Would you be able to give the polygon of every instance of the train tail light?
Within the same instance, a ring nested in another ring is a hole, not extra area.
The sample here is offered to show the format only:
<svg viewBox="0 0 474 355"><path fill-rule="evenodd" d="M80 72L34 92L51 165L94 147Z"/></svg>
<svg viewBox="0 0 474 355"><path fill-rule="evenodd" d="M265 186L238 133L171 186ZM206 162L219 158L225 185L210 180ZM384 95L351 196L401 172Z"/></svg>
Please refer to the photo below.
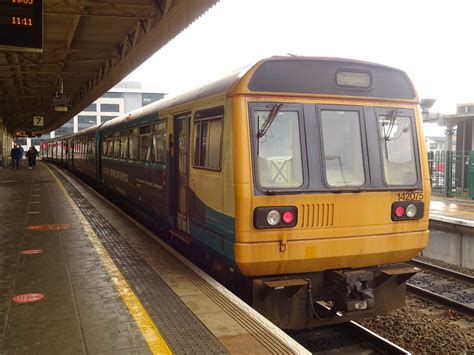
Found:
<svg viewBox="0 0 474 355"><path fill-rule="evenodd" d="M391 216L393 221L411 220L415 220L423 218L424 210L424 203L420 201L401 201L392 203L392 211Z"/></svg>
<svg viewBox="0 0 474 355"><path fill-rule="evenodd" d="M294 206L280 206L276 207L257 207L254 211L254 227L259 229L268 228L285 228L292 227L296 226L297 222L297 208Z"/></svg>

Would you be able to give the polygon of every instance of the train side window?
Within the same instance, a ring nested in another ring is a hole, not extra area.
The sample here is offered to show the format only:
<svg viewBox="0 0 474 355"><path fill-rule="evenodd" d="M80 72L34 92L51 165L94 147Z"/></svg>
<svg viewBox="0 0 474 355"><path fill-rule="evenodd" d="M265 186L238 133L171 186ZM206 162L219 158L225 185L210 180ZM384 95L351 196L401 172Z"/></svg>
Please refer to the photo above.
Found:
<svg viewBox="0 0 474 355"><path fill-rule="evenodd" d="M200 111L197 111L194 117L194 136L195 140L194 149L194 166L214 170L220 170L221 166L221 153L223 124L223 118L224 112L223 107L214 108Z"/></svg>
<svg viewBox="0 0 474 355"><path fill-rule="evenodd" d="M136 160L138 157L138 128L134 128L129 130L129 159Z"/></svg>
<svg viewBox="0 0 474 355"><path fill-rule="evenodd" d="M161 163L166 163L167 151L167 122L165 121L154 125L153 136L154 161Z"/></svg>
<svg viewBox="0 0 474 355"><path fill-rule="evenodd" d="M107 134L104 138L103 149L103 155L109 157L111 156L112 148L112 136L111 134Z"/></svg>
<svg viewBox="0 0 474 355"><path fill-rule="evenodd" d="M119 158L120 156L120 133L118 132L117 131L114 135L113 155L114 158Z"/></svg>
<svg viewBox="0 0 474 355"><path fill-rule="evenodd" d="M96 151L96 141L95 137L92 137L91 140L91 154L94 155L95 155Z"/></svg>
<svg viewBox="0 0 474 355"><path fill-rule="evenodd" d="M151 126L146 126L144 127L140 127L139 146L139 158L140 160L149 161L151 160L151 135L150 137L151 130Z"/></svg>
<svg viewBox="0 0 474 355"><path fill-rule="evenodd" d="M125 131L121 131L120 134L120 158L123 159L127 159L128 157L128 132L127 130Z"/></svg>

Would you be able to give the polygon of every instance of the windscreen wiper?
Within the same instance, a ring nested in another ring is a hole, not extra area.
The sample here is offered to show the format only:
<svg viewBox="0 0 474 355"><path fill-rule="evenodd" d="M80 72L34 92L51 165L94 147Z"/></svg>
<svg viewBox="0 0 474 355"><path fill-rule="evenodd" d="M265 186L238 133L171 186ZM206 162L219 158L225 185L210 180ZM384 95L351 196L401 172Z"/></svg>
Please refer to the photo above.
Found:
<svg viewBox="0 0 474 355"><path fill-rule="evenodd" d="M391 113L390 115L389 124L387 131L385 131L385 126L384 129L384 137L385 142L390 140L390 136L394 127L396 120L397 115L398 117L398 109L394 109Z"/></svg>
<svg viewBox="0 0 474 355"><path fill-rule="evenodd" d="M264 136L270 127L279 111L283 105L282 103L275 105L270 112L262 126L259 130L257 134L258 139Z"/></svg>
<svg viewBox="0 0 474 355"><path fill-rule="evenodd" d="M257 157L259 154L259 142L261 137L265 136L266 133L270 127L279 111L283 105L284 104L281 103L274 105L272 109L267 117L264 122L261 128L258 130L257 135Z"/></svg>

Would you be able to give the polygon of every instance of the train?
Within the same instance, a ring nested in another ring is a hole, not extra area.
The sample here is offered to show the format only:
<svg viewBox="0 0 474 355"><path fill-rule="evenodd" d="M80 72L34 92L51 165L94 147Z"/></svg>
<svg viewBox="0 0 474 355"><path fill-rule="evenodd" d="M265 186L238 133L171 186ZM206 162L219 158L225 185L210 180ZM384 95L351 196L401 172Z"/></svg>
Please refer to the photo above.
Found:
<svg viewBox="0 0 474 355"><path fill-rule="evenodd" d="M154 228L199 256L219 280L227 281L255 309L283 329L300 329L327 325L389 312L405 304L406 281L418 271L407 262L427 247L430 185L418 95L405 71L380 64L339 58L275 56L263 60L182 94L168 97L77 133L44 141L41 146L42 159L63 165L115 201L136 212Z"/></svg>

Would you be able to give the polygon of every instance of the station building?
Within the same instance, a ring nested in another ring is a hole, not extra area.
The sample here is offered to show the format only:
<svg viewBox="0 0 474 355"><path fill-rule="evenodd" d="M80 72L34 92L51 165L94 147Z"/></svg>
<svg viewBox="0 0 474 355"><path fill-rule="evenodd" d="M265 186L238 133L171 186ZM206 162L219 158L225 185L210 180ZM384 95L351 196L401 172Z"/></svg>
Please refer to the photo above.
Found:
<svg viewBox="0 0 474 355"><path fill-rule="evenodd" d="M26 151L31 145L35 145L38 150L41 141L47 139L78 132L84 129L110 120L124 113L129 112L140 107L147 105L164 97L165 94L150 90L143 90L141 82L127 81L122 81L107 92L62 126L49 134L43 135L39 138L19 138L18 141Z"/></svg>

